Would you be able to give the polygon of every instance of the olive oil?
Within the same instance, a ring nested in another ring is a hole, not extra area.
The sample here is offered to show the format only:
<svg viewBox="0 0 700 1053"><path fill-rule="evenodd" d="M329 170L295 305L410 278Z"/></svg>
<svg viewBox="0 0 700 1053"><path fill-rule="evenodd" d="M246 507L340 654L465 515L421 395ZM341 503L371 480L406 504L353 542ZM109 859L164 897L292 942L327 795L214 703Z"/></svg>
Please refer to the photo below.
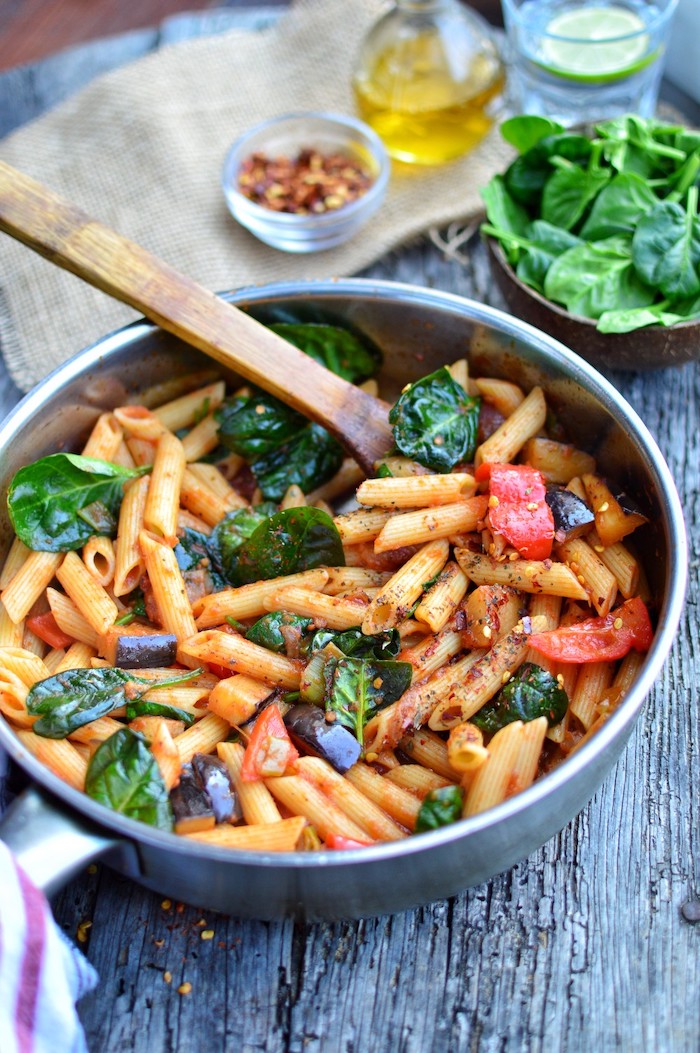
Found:
<svg viewBox="0 0 700 1053"><path fill-rule="evenodd" d="M504 82L503 68L495 48L476 16L447 0L400 0L398 6L376 25L366 39L353 83L356 103L360 115L380 136L392 157L408 163L430 165L447 162L468 152L483 138L493 123L493 113Z"/></svg>

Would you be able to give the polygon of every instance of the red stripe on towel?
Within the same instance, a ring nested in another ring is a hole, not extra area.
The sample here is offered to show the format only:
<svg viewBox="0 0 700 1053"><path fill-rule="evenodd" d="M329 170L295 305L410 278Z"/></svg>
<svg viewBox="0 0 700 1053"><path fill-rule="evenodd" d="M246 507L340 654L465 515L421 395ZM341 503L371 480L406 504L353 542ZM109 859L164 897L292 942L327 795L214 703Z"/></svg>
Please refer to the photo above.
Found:
<svg viewBox="0 0 700 1053"><path fill-rule="evenodd" d="M15 1026L19 1053L32 1053L34 1042L34 1029L46 938L46 930L45 907L43 897L19 867L17 874L22 895L26 918L26 930L25 949L22 962L19 988L15 1011Z"/></svg>

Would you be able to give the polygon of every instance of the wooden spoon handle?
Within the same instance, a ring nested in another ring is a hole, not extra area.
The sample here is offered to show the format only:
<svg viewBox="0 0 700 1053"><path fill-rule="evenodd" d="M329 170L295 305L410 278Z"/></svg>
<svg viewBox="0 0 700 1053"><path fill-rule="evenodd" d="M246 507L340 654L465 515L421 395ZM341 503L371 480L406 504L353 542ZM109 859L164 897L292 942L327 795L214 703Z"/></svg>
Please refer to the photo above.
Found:
<svg viewBox="0 0 700 1053"><path fill-rule="evenodd" d="M0 229L92 285L142 312L146 317L329 429L369 473L375 461L387 452L392 444L387 405L329 371L266 327L180 273L138 245L107 228L36 181L0 161Z"/></svg>

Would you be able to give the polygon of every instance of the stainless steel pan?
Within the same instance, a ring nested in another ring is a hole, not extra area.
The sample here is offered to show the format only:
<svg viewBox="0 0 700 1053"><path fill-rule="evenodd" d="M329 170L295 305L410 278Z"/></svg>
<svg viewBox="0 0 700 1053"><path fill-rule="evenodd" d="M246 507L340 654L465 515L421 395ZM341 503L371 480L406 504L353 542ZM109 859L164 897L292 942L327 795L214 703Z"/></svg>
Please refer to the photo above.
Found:
<svg viewBox="0 0 700 1053"><path fill-rule="evenodd" d="M286 283L239 291L227 297L265 322L291 317L342 322L366 334L385 350L382 390L391 398L404 384L468 352L475 370L512 379L528 387L539 383L574 440L594 452L601 467L640 501L651 521L638 535L655 599L658 629L640 677L621 705L591 741L527 791L484 814L402 842L342 853L277 854L249 853L206 847L113 814L60 781L21 746L8 727L0 722L0 741L36 784L18 800L0 827L0 834L14 849L35 880L50 893L97 855L141 883L171 897L240 916L267 919L295 915L309 920L357 917L396 911L451 895L513 865L561 829L588 801L624 747L648 692L674 640L686 587L687 546L680 502L666 464L643 423L615 389L588 364L539 331L496 310L450 295L394 283L349 280L317 283ZM5 487L18 467L60 447L78 448L98 414L163 379L211 364L202 355L147 323L137 323L102 339L54 372L21 403L0 429L0 479ZM0 520L0 550L6 550L11 536L4 511Z"/></svg>

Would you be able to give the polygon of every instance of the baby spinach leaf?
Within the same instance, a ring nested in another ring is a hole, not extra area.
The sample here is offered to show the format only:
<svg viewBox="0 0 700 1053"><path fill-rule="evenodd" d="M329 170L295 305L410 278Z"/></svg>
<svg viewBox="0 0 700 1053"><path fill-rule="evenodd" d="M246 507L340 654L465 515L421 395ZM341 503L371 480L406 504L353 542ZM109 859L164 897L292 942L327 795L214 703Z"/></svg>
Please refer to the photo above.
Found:
<svg viewBox="0 0 700 1053"><path fill-rule="evenodd" d="M476 447L480 399L468 396L464 390L452 377L446 367L442 368L412 384L399 398L390 411L389 420L392 425L395 444L404 455L439 473L447 473L458 463L472 460Z"/></svg>
<svg viewBox="0 0 700 1053"><path fill-rule="evenodd" d="M340 659L331 657L325 661L324 674L326 686L326 714L333 714L336 721L354 731L358 741L362 743L365 724L377 711L397 700L410 686L413 666L405 662L381 661L345 657Z"/></svg>
<svg viewBox="0 0 700 1053"><path fill-rule="evenodd" d="M592 151L592 145L590 140L584 136L563 132L540 139L534 146L512 162L504 175L505 186L514 199L531 210L537 208L545 185L553 171L551 161L552 157L560 157L579 165L587 165Z"/></svg>
<svg viewBox="0 0 700 1053"><path fill-rule="evenodd" d="M207 540L207 549L216 568L230 584L233 580L232 576L237 560L237 553L246 541L250 539L257 528L277 511L277 505L271 502L264 502L255 506L233 510L218 523Z"/></svg>
<svg viewBox="0 0 700 1053"><path fill-rule="evenodd" d="M687 321L700 317L700 296L692 300L674 301L672 311L668 300L664 300L645 308L625 310L613 310L604 312L598 320L597 329L602 332L628 332L650 325L672 326L680 322Z"/></svg>
<svg viewBox="0 0 700 1053"><path fill-rule="evenodd" d="M151 472L151 465L132 469L98 459L67 453L56 453L20 468L12 480L8 494L8 508L15 534L32 550L59 552L80 548L97 532L96 523L97 507L101 505L100 522L107 527L106 533L112 532L123 495L123 484L128 480Z"/></svg>
<svg viewBox="0 0 700 1053"><path fill-rule="evenodd" d="M109 667L93 669L82 668L63 671L34 684L27 695L26 706L29 714L40 717L33 725L33 731L40 736L50 738L64 738L81 726L107 714L131 701L142 698L150 688L170 686L185 682L198 674L202 670L186 671L158 681L139 677L130 671ZM139 694L132 688L134 684L144 685L144 689Z"/></svg>
<svg viewBox="0 0 700 1053"><path fill-rule="evenodd" d="M194 723L194 716L189 712L178 707L164 703L155 702L142 697L126 703L126 718L129 722L140 716L156 716L168 719L183 721L188 728Z"/></svg>
<svg viewBox="0 0 700 1053"><path fill-rule="evenodd" d="M298 433L308 422L303 416L268 393L256 390L251 396L244 397L238 396L224 402L217 411L216 418L218 422L220 439L226 447L250 461L275 449Z"/></svg>
<svg viewBox="0 0 700 1053"><path fill-rule="evenodd" d="M299 644L313 622L312 619L295 615L285 611L274 611L258 619L244 634L248 640L277 653L287 653L289 640L291 635L296 636Z"/></svg>
<svg viewBox="0 0 700 1053"><path fill-rule="evenodd" d="M307 652L311 654L332 643L348 657L384 659L396 657L401 649L401 639L398 630L392 629L369 635L363 634L361 628L340 631L325 629L318 629L310 638L306 647Z"/></svg>
<svg viewBox="0 0 700 1053"><path fill-rule="evenodd" d="M345 566L345 560L341 539L333 520L325 511L312 507L301 507L283 510L265 519L238 550L226 569L231 584L238 585L286 575L321 566Z"/></svg>
<svg viewBox="0 0 700 1053"><path fill-rule="evenodd" d="M524 235L529 223L529 216L525 208L514 199L507 190L502 176L496 174L480 192L485 205L487 218L491 224L499 230L498 236L508 256L509 262L514 262L518 256L518 242L509 240L507 234Z"/></svg>
<svg viewBox="0 0 700 1053"><path fill-rule="evenodd" d="M596 167L584 169L572 164L568 164L557 169L546 183L542 192L541 210L542 218L551 224L570 230L577 224L592 201L611 179L611 169Z"/></svg>
<svg viewBox="0 0 700 1053"><path fill-rule="evenodd" d="M546 276L544 286L545 295L550 299L563 304L573 313L596 319L606 310L642 307L652 304L656 292L640 281L632 264L631 238L621 235L593 243L584 243L568 250L551 264Z"/></svg>
<svg viewBox="0 0 700 1053"><path fill-rule="evenodd" d="M689 191L686 209L677 203L666 201L660 203L650 212L641 218L632 239L632 252L635 269L642 280L659 289L665 297L694 297L700 290L700 219L697 214L698 187L694 187Z"/></svg>
<svg viewBox="0 0 700 1053"><path fill-rule="evenodd" d="M464 793L461 787L453 785L432 789L423 800L416 820L415 833L425 832L445 826L461 818L463 805Z"/></svg>
<svg viewBox="0 0 700 1053"><path fill-rule="evenodd" d="M219 591L226 587L226 582L224 578L214 565L215 561L212 557L210 536L187 526L179 537L178 543L173 550L179 567L186 579L188 572L202 570L206 571L213 591Z"/></svg>
<svg viewBox="0 0 700 1053"><path fill-rule="evenodd" d="M509 723L519 720L526 722L545 716L550 727L559 723L566 713L569 702L566 692L553 675L536 664L527 662L523 664L501 690L496 697L480 709L470 720L485 732L495 732Z"/></svg>
<svg viewBox="0 0 700 1053"><path fill-rule="evenodd" d="M541 220L535 220L529 225L527 233L529 244L523 248L515 271L521 280L542 293L546 274L553 261L569 249L581 243L580 239L568 231Z"/></svg>
<svg viewBox="0 0 700 1053"><path fill-rule="evenodd" d="M502 122L500 130L502 137L517 149L520 154L525 153L537 144L543 138L565 132L564 126L555 121L545 117L534 115L518 115Z"/></svg>
<svg viewBox="0 0 700 1053"><path fill-rule="evenodd" d="M274 323L268 327L296 346L322 365L352 383L359 383L373 376L381 366L383 356L377 347L361 341L350 331L337 326L317 323Z"/></svg>
<svg viewBox="0 0 700 1053"><path fill-rule="evenodd" d="M263 495L268 500L281 501L288 487L293 484L299 485L304 493L308 493L335 475L343 461L343 449L334 437L317 423L306 422L305 427L287 442L252 462L251 468Z"/></svg>
<svg viewBox="0 0 700 1053"><path fill-rule="evenodd" d="M602 189L594 202L590 213L581 230L581 237L586 240L595 241L621 233L632 234L640 218L658 203L658 198L641 177L634 173L622 173L617 175Z"/></svg>
<svg viewBox="0 0 700 1053"><path fill-rule="evenodd" d="M168 793L157 763L144 738L125 726L102 743L95 752L88 765L86 777L85 791L88 796L116 812L164 830L171 831L173 827L173 815Z"/></svg>

